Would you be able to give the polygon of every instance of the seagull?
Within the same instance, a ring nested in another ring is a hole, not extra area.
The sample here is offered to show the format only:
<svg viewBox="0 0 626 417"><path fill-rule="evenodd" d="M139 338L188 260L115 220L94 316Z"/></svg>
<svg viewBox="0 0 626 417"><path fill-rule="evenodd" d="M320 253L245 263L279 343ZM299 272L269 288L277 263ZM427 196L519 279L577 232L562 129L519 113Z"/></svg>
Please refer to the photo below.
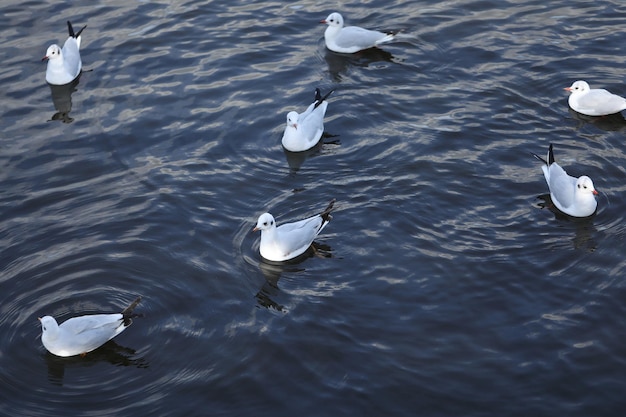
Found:
<svg viewBox="0 0 626 417"><path fill-rule="evenodd" d="M270 261L274 261L279 262L293 259L302 254L307 250L317 236L324 228L332 218L330 214L336 199L332 199L325 210L319 214L299 221L284 224L279 227L277 227L273 216L269 213L262 214L258 219L257 224L253 231L261 231L260 253L262 257Z"/></svg>
<svg viewBox="0 0 626 417"><path fill-rule="evenodd" d="M54 44L48 47L46 54L41 60L47 60L46 80L49 84L58 85L68 84L78 77L82 68L82 64L79 51L81 40L81 33L87 27L85 26L76 33L74 31L70 21L67 21L69 36L62 49L58 45Z"/></svg>
<svg viewBox="0 0 626 417"><path fill-rule="evenodd" d="M287 114L287 123L282 140L282 144L286 150L293 152L300 152L305 151L313 147L319 142L324 130L324 125L323 120L328 104L326 100L334 90L332 90L322 97L319 88L315 88L315 100L303 113L299 114L293 110Z"/></svg>
<svg viewBox="0 0 626 417"><path fill-rule="evenodd" d="M567 174L565 170L555 162L553 151L553 145L550 144L547 156L547 161L534 153L533 155L545 164L541 167L548 184L551 198L555 206L562 212L573 217L588 217L595 213L597 206L597 202L594 196L599 194L594 187L592 180L587 176L582 176L578 178L573 177Z"/></svg>
<svg viewBox="0 0 626 417"><path fill-rule="evenodd" d="M569 87L563 89L570 92L568 103L571 108L577 112L589 116L603 116L618 113L626 108L626 99L620 96L611 93L604 89L591 89L587 82L579 80L575 82Z"/></svg>
<svg viewBox="0 0 626 417"><path fill-rule="evenodd" d="M71 318L59 325L53 317L47 316L39 318L42 328L42 334L41 339L44 346L50 353L62 357L66 357L85 354L96 349L126 329L132 322L132 318L141 316L132 312L142 298L139 297L120 313L112 314L103 314L85 315Z"/></svg>
<svg viewBox="0 0 626 417"><path fill-rule="evenodd" d="M377 45L391 41L395 38L395 33L385 33L354 26L350 26L344 27L344 21L341 14L334 12L329 15L326 19L319 21L328 25L324 34L326 47L332 51L340 53L354 53L359 51L377 46Z"/></svg>

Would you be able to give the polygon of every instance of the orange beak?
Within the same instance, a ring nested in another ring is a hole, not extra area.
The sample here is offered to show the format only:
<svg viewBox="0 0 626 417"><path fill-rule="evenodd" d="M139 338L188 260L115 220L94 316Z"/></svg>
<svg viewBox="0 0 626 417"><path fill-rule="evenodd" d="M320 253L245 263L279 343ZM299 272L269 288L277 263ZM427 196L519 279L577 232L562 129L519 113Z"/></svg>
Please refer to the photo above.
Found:
<svg viewBox="0 0 626 417"><path fill-rule="evenodd" d="M599 195L598 191L595 190L595 189L591 192L595 195Z"/></svg>
<svg viewBox="0 0 626 417"><path fill-rule="evenodd" d="M569 92L570 90L571 92L571 87L565 87L564 90Z"/></svg>
<svg viewBox="0 0 626 417"><path fill-rule="evenodd" d="M328 22L325 20L326 19L322 20L318 23L322 24L326 24Z"/></svg>

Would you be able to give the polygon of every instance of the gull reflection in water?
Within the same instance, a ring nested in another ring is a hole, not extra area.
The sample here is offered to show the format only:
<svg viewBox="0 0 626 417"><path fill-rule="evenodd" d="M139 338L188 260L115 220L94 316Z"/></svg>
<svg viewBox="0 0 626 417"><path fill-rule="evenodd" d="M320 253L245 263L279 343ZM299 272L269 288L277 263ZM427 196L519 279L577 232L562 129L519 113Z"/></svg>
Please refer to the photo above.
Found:
<svg viewBox="0 0 626 417"><path fill-rule="evenodd" d="M328 70L334 81L339 82L342 78L341 74L346 74L351 67L366 67L376 62L393 62L394 56L385 50L374 47L351 54L336 53L327 49L324 57L328 66Z"/></svg>
<svg viewBox="0 0 626 417"><path fill-rule="evenodd" d="M134 357L136 352L134 349L124 347L118 344L112 339L99 348L83 356L61 357L56 356L48 352L44 353L48 369L48 379L52 384L62 386L66 368L70 369L91 366L101 362L108 362L113 365L118 366L130 366L140 368L149 368L149 363L143 358L138 358Z"/></svg>
<svg viewBox="0 0 626 417"><path fill-rule="evenodd" d="M575 235L572 240L573 248L579 250L579 249L591 252L596 250L598 244L593 237L598 232L593 223L593 219L596 213L595 213L590 216L582 218L573 217L563 213L554 206L549 193L538 195L537 199L543 200L536 205L542 209L546 208L552 212L557 220L563 221L567 221L575 225Z"/></svg>
<svg viewBox="0 0 626 417"><path fill-rule="evenodd" d="M339 139L325 140L325 139L338 137L340 135L335 135L324 132L318 143L310 149L300 152L293 152L289 151L283 147L283 149L291 174L295 173L299 170L306 159L316 156L322 153L322 147L325 145L340 145Z"/></svg>
<svg viewBox="0 0 626 417"><path fill-rule="evenodd" d="M49 121L53 121L58 120L64 123L71 123L75 120L69 116L72 108L72 97L73 92L77 91L76 87L78 86L80 79L80 75L70 83L63 85L55 85L49 84L52 99L56 112Z"/></svg>
<svg viewBox="0 0 626 417"><path fill-rule="evenodd" d="M604 131L619 131L626 130L626 121L620 112L619 113L603 116L588 116L577 112L568 106L568 110L573 119L578 121L577 129L581 128L586 124L590 124L595 126Z"/></svg>
<svg viewBox="0 0 626 417"><path fill-rule="evenodd" d="M285 312L284 306L274 300L279 297L281 292L278 286L278 282L283 272L300 272L306 269L298 265L307 259L315 257L332 258L332 248L328 245L314 242L309 249L296 258L285 262L274 262L262 259L258 265L265 278L265 282L255 296L260 307L271 308L281 312Z"/></svg>

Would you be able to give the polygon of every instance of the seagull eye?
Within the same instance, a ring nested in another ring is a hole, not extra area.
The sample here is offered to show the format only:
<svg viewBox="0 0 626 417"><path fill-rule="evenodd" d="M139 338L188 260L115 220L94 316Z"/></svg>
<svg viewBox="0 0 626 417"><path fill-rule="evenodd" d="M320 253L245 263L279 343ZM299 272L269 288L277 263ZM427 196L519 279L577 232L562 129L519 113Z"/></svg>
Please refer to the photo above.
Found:
<svg viewBox="0 0 626 417"><path fill-rule="evenodd" d="M263 225L266 226L267 226L267 222L264 222Z"/></svg>
<svg viewBox="0 0 626 417"><path fill-rule="evenodd" d="M580 190L580 184L579 184L577 186Z"/></svg>
<svg viewBox="0 0 626 417"><path fill-rule="evenodd" d="M275 223L272 221L271 220L270 225L273 225Z"/></svg>

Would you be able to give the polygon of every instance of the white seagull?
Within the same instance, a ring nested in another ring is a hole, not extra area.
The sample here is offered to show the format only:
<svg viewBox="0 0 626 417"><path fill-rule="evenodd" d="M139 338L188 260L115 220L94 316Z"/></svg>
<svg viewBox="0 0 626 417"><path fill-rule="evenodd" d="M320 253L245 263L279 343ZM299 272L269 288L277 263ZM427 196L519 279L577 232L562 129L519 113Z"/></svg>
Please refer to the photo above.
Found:
<svg viewBox="0 0 626 417"><path fill-rule="evenodd" d="M133 314L133 310L142 299L139 297L120 313L112 314L101 314L85 315L71 318L59 325L53 317L49 316L39 318L42 328L42 334L41 339L44 346L49 352L57 356L66 357L85 354L96 349L126 329L132 322L132 318L141 315Z"/></svg>
<svg viewBox="0 0 626 417"><path fill-rule="evenodd" d="M328 106L327 97L335 90L332 90L322 97L320 90L316 87L315 94L315 100L303 113L299 114L293 110L287 114L287 123L282 140L282 144L286 150L293 152L298 152L305 151L313 147L319 142L324 130L324 117Z"/></svg>
<svg viewBox="0 0 626 417"><path fill-rule="evenodd" d="M329 15L326 19L320 21L320 23L324 23L328 25L325 31L324 35L326 47L332 51L340 53L353 53L376 46L391 41L395 38L395 33L385 33L354 26L350 26L344 27L344 21L341 14L334 12Z"/></svg>
<svg viewBox="0 0 626 417"><path fill-rule="evenodd" d="M284 224L277 228L274 217L269 213L262 214L258 219L257 224L253 231L261 231L260 253L262 257L270 261L274 261L279 262L293 259L302 254L307 250L317 236L324 228L332 218L330 214L336 199L333 199L324 211L314 216L298 221Z"/></svg>
<svg viewBox="0 0 626 417"><path fill-rule="evenodd" d="M58 85L68 84L78 77L82 68L82 64L79 51L81 40L81 33L87 27L85 26L76 33L74 33L71 23L67 21L69 36L62 49L58 45L54 44L48 47L46 54L42 60L47 60L46 80L49 84Z"/></svg>
<svg viewBox="0 0 626 417"><path fill-rule="evenodd" d="M563 89L570 92L568 103L571 108L577 112L589 116L604 116L619 113L626 108L626 99L620 96L611 93L604 89L591 89L587 82L579 80L573 83L572 86Z"/></svg>
<svg viewBox="0 0 626 417"><path fill-rule="evenodd" d="M565 170L555 162L552 143L550 144L547 156L547 161L535 154L532 154L545 164L542 169L549 188L551 198L554 204L561 212L574 217L587 217L593 215L597 207L597 202L594 196L598 194L594 187L592 180L587 176L582 176L578 178L573 177L567 174Z"/></svg>

